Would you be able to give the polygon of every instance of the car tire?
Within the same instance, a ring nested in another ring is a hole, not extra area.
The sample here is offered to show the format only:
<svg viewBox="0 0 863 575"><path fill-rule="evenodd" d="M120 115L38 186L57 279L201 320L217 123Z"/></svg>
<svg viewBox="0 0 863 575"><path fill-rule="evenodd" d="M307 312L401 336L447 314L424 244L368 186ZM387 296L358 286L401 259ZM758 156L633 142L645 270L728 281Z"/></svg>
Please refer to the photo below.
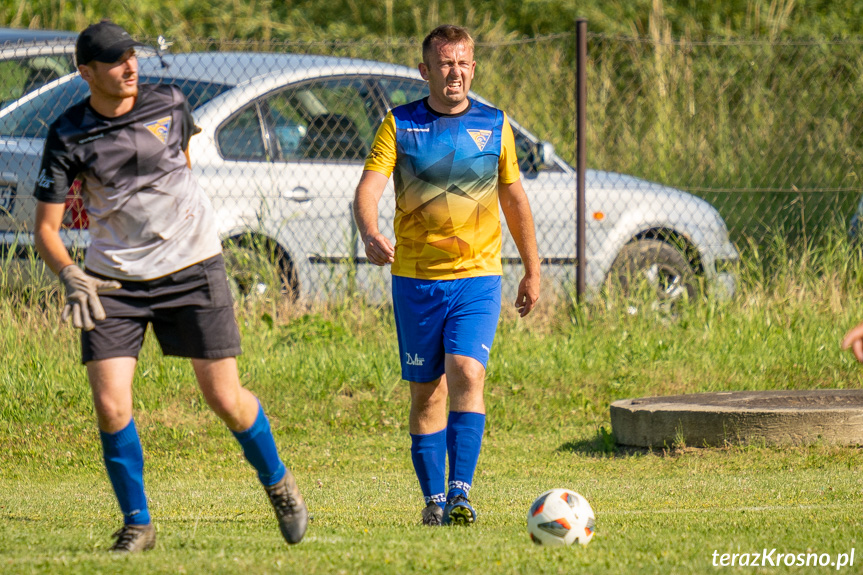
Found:
<svg viewBox="0 0 863 575"><path fill-rule="evenodd" d="M684 300L693 301L698 293L697 277L685 255L676 247L665 241L650 239L642 239L631 242L623 247L614 262L608 275L607 284L611 289L618 289L626 297L634 296L641 290L648 291L656 306L668 307Z"/></svg>
<svg viewBox="0 0 863 575"><path fill-rule="evenodd" d="M248 234L228 239L223 242L223 250L228 278L232 293L236 301L244 302L283 297L294 299L298 293L298 282L290 259L279 246L267 238Z"/></svg>

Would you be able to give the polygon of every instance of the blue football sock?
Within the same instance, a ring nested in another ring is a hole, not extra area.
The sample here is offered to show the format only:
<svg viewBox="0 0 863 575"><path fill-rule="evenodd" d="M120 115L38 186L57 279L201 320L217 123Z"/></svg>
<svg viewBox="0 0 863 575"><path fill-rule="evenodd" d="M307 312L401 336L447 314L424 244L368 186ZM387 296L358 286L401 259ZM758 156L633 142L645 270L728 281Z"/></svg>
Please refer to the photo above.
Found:
<svg viewBox="0 0 863 575"><path fill-rule="evenodd" d="M467 497L470 491L480 452L485 420L485 414L469 412L454 412L449 412L446 441L449 458L449 471L447 500L459 495Z"/></svg>
<svg viewBox="0 0 863 575"><path fill-rule="evenodd" d="M133 419L125 428L115 433L108 433L99 431L103 448L103 457L107 472L124 517L124 524L143 525L149 524L151 520L147 505L143 482L143 453L139 437Z"/></svg>
<svg viewBox="0 0 863 575"><path fill-rule="evenodd" d="M241 446L246 458L257 471L259 479L264 486L270 486L279 482L285 475L286 469L278 454L268 419L259 403L259 410L255 421L249 429L241 432L231 431Z"/></svg>
<svg viewBox="0 0 863 575"><path fill-rule="evenodd" d="M445 501L445 486L444 482L446 458L446 428L438 432L430 434L411 434L412 443L411 448L411 455L414 467L426 504L432 501L443 507Z"/></svg>

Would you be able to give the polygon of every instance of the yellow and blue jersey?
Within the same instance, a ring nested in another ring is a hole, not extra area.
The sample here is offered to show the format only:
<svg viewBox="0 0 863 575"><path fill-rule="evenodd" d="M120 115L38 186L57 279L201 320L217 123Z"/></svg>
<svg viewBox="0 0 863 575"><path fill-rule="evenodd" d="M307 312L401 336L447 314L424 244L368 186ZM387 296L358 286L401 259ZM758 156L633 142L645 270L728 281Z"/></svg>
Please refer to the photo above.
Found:
<svg viewBox="0 0 863 575"><path fill-rule="evenodd" d="M365 169L393 176L396 196L395 232L396 242L392 275L420 279L453 279L501 274L501 228L497 185L515 183L520 177L512 129L503 111L473 100L465 112L455 115L442 115L432 110L424 99L392 109L384 119L365 163Z"/></svg>

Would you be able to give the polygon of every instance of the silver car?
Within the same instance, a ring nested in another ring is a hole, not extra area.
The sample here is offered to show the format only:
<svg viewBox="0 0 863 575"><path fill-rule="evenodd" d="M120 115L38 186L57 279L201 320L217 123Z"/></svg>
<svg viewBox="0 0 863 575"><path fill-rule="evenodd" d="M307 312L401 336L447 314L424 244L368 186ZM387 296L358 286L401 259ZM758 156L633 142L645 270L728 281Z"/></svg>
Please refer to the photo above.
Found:
<svg viewBox="0 0 863 575"><path fill-rule="evenodd" d="M261 262L281 279L281 288L312 300L355 288L380 295L388 292L388 273L367 263L351 214L352 196L377 127L389 108L427 96L427 86L414 68L364 60L306 55L238 53L197 53L138 58L141 81L177 83L188 97L201 133L191 140L193 171L215 205L222 241L232 245L233 276L240 290L249 295L266 291L269 284L262 279ZM685 192L619 174L587 170L587 288L593 293L611 278L627 284L635 273L665 302L694 295L699 284L724 296L735 291L731 265L738 257L721 216L710 204ZM0 111L0 244L28 246L35 206L32 195L48 125L69 105L87 95L87 85L75 74L57 80ZM542 142L512 119L525 189L530 197L546 276L571 285L575 259L575 171ZM64 239L69 247L85 247L88 239L79 203L72 197ZM517 285L518 252L506 231L502 254L505 267L505 287ZM380 205L382 232L393 238L394 195L391 188Z"/></svg>

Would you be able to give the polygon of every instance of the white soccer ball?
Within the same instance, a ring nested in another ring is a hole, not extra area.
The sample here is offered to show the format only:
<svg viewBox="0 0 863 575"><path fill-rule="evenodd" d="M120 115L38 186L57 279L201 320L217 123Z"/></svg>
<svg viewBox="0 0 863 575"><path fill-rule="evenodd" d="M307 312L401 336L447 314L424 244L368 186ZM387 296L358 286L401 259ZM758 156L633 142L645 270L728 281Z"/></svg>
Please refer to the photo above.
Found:
<svg viewBox="0 0 863 575"><path fill-rule="evenodd" d="M532 540L537 544L553 546L570 545L577 542L582 545L587 545L593 537L595 524L595 515L590 505L584 497L569 489L558 488L547 491L539 496L530 507L527 518L528 531Z"/></svg>

